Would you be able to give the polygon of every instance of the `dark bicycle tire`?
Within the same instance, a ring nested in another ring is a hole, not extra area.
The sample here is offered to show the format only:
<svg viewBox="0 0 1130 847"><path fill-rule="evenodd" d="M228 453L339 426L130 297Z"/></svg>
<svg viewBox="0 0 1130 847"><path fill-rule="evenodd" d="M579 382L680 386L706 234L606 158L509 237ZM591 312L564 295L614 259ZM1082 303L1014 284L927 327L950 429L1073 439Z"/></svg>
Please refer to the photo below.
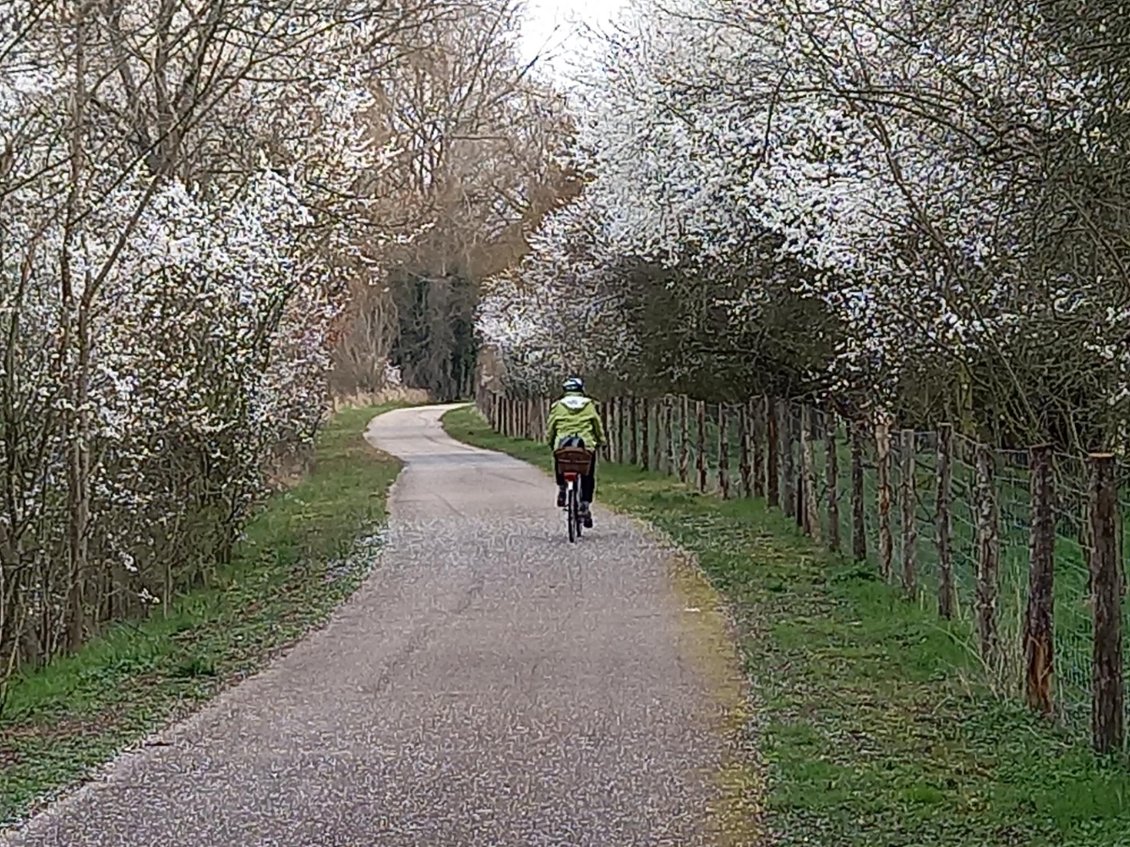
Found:
<svg viewBox="0 0 1130 847"><path fill-rule="evenodd" d="M576 528L577 524L575 519L577 510L576 483L572 483L569 490L566 513L569 542L573 544L576 540Z"/></svg>

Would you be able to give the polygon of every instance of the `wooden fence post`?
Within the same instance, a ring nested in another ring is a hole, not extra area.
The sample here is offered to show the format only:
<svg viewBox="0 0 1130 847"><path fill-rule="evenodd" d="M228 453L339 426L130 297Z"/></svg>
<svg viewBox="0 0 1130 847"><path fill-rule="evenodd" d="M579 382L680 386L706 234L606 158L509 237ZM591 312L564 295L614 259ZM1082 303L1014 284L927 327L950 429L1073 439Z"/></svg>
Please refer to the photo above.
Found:
<svg viewBox="0 0 1130 847"><path fill-rule="evenodd" d="M777 448L780 454L781 479L781 499L785 514L795 519L798 515L796 499L797 495L793 445L794 431L791 412L788 401L779 400L777 413L779 438Z"/></svg>
<svg viewBox="0 0 1130 847"><path fill-rule="evenodd" d="M641 400L640 423L641 441L640 450L640 467L645 470L651 470L651 458L650 454L651 442L651 399L645 398Z"/></svg>
<svg viewBox="0 0 1130 847"><path fill-rule="evenodd" d="M682 484L688 483L689 473L690 436L689 434L690 402L688 396L682 396L681 401L680 451L679 458L679 478Z"/></svg>
<svg viewBox="0 0 1130 847"><path fill-rule="evenodd" d="M621 448L620 446L621 463L627 465L631 463L632 402L630 397L625 396L621 398L619 406L619 421Z"/></svg>
<svg viewBox="0 0 1130 847"><path fill-rule="evenodd" d="M768 502L771 507L780 507L780 501L779 444L780 438L777 401L767 396L765 400L766 426L766 481Z"/></svg>
<svg viewBox="0 0 1130 847"><path fill-rule="evenodd" d="M629 417L629 398L625 397L619 397L617 404L617 416L618 438L619 445L618 450L620 464L629 464L629 439L628 435Z"/></svg>
<svg viewBox="0 0 1130 847"><path fill-rule="evenodd" d="M1030 486L1029 592L1024 627L1026 700L1029 707L1046 716L1051 716L1054 710L1053 689L1054 659L1054 564L1055 524L1053 514L1053 488L1051 461L1052 449L1051 445L1040 445L1029 450Z"/></svg>
<svg viewBox="0 0 1130 847"><path fill-rule="evenodd" d="M939 427L936 470L936 529L939 566L938 589L938 613L943 619L950 620L955 616L956 595L953 572L951 503L952 475L952 424L943 424Z"/></svg>
<svg viewBox="0 0 1130 847"><path fill-rule="evenodd" d="M649 471L660 471L663 460L662 433L662 406L660 401L652 398L649 402L650 432L649 440L650 446L650 451L648 455Z"/></svg>
<svg viewBox="0 0 1130 847"><path fill-rule="evenodd" d="M607 456L610 462L617 462L615 419L615 404L616 400L615 396L611 396L605 402L604 407L606 424Z"/></svg>
<svg viewBox="0 0 1130 847"><path fill-rule="evenodd" d="M765 454L764 443L766 429L764 400L760 397L750 401L752 465L753 486L752 493L754 497L764 497L766 492Z"/></svg>
<svg viewBox="0 0 1130 847"><path fill-rule="evenodd" d="M803 462L803 437L800 416L793 407L792 403L788 403L789 440L789 455L792 487L793 509L792 515L796 524L802 531L806 531L806 521L807 511L805 497L805 480Z"/></svg>
<svg viewBox="0 0 1130 847"><path fill-rule="evenodd" d="M817 543L821 543L823 538L816 488L816 472L813 445L813 434L812 411L808 405L803 405L801 415L801 455L803 478L803 498L801 502L804 529Z"/></svg>
<svg viewBox="0 0 1130 847"><path fill-rule="evenodd" d="M633 395L628 402L629 451L629 463L638 466L640 458L639 449L639 418L638 414L639 406L639 399Z"/></svg>
<svg viewBox="0 0 1130 847"><path fill-rule="evenodd" d="M884 579L890 580L893 570L893 544L891 522L891 461L889 420L885 413L879 413L875 423L875 438L877 454L877 487L879 538L878 546L880 571Z"/></svg>
<svg viewBox="0 0 1130 847"><path fill-rule="evenodd" d="M891 464L889 419L881 411L877 416L873 427L876 452L876 481L878 532L878 550L880 570L885 578L890 578L893 570L893 544L890 512L892 495L891 486Z"/></svg>
<svg viewBox="0 0 1130 847"><path fill-rule="evenodd" d="M738 407L739 421L739 471L741 479L742 496L750 499L753 495L753 483L751 457L752 437L752 422L750 414L749 402L745 402Z"/></svg>
<svg viewBox="0 0 1130 847"><path fill-rule="evenodd" d="M698 488L700 492L706 492L708 479L707 474L708 464L706 454L706 403L700 400L696 402L696 464L698 479Z"/></svg>
<svg viewBox="0 0 1130 847"><path fill-rule="evenodd" d="M1087 501L1081 505L1081 512L1078 516L1078 522L1077 543L1081 550L1085 566L1090 574L1090 559L1093 549L1093 527L1090 515L1090 505ZM1088 591L1091 586L1088 582Z"/></svg>
<svg viewBox="0 0 1130 847"><path fill-rule="evenodd" d="M993 454L988 446L979 444L976 449L976 467L978 486L977 550L977 604L978 626L982 656L994 671L999 671L999 645L997 621L998 614L999 574L999 511L996 497Z"/></svg>
<svg viewBox="0 0 1130 847"><path fill-rule="evenodd" d="M619 426L619 411L618 406L619 396L614 396L608 400L609 430L608 435L609 447L609 457L612 462L620 463Z"/></svg>
<svg viewBox="0 0 1130 847"><path fill-rule="evenodd" d="M825 445L825 470L827 491L828 549L833 552L839 552L841 548L839 506L839 470L837 438L838 422L834 412L827 412L825 419L824 435Z"/></svg>
<svg viewBox="0 0 1130 847"><path fill-rule="evenodd" d="M862 421L856 421L850 426L851 448L851 495L852 517L852 540L853 558L860 563L867 560L867 551L864 462L863 458L864 442L864 425Z"/></svg>
<svg viewBox="0 0 1130 847"><path fill-rule="evenodd" d="M916 476L916 433L910 429L903 429L901 435L900 453L901 465L902 531L902 578L903 588L908 597L916 597L918 588L917 579L917 524L916 509L917 501Z"/></svg>
<svg viewBox="0 0 1130 847"><path fill-rule="evenodd" d="M1124 691L1120 569L1117 554L1117 490L1114 455L1093 453L1089 458L1091 469L1090 500L1091 534L1093 545L1090 568L1093 604L1092 728L1094 750L1101 755L1121 750L1124 740Z"/></svg>
<svg viewBox="0 0 1130 847"><path fill-rule="evenodd" d="M674 428L673 399L669 394L664 397L664 409L663 413L665 434L664 438L665 452L664 473L668 476L675 475L677 466L676 445Z"/></svg>
<svg viewBox="0 0 1130 847"><path fill-rule="evenodd" d="M728 410L725 403L720 403L718 421L718 483L721 496L724 500L730 498L730 487Z"/></svg>

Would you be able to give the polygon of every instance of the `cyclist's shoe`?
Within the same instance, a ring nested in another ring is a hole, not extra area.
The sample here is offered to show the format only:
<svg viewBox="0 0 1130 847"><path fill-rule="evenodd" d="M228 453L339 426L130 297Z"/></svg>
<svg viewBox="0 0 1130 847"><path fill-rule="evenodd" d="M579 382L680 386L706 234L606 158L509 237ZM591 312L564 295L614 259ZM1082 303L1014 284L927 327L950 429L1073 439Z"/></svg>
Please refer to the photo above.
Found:
<svg viewBox="0 0 1130 847"><path fill-rule="evenodd" d="M558 508L564 508L566 505L566 492L564 488L559 488L558 490L556 502Z"/></svg>
<svg viewBox="0 0 1130 847"><path fill-rule="evenodd" d="M582 502L580 505L580 513L582 517L584 528L593 528L593 520L591 512L590 504Z"/></svg>

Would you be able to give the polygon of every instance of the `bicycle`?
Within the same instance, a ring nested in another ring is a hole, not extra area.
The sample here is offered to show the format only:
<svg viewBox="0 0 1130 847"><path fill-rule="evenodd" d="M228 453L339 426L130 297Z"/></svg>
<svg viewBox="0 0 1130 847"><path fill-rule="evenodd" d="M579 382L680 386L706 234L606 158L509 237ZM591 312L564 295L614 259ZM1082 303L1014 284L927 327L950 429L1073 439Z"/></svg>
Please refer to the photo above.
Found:
<svg viewBox="0 0 1130 847"><path fill-rule="evenodd" d="M554 455L557 468L566 481L566 503L565 508L569 542L573 543L581 537L584 517L580 509L580 500L579 489L581 477L590 473L593 459L592 451L582 447L567 446L556 449Z"/></svg>

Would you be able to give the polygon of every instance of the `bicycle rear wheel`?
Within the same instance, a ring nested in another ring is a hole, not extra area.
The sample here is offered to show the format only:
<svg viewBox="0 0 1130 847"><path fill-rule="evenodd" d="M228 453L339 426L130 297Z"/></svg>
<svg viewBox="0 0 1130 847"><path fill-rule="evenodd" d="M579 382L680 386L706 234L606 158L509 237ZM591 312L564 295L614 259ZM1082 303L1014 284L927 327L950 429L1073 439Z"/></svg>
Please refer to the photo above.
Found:
<svg viewBox="0 0 1130 847"><path fill-rule="evenodd" d="M577 529L579 525L576 520L578 507L577 503L576 482L570 482L569 485L566 514L568 532L568 536L570 543L575 542L577 535Z"/></svg>

